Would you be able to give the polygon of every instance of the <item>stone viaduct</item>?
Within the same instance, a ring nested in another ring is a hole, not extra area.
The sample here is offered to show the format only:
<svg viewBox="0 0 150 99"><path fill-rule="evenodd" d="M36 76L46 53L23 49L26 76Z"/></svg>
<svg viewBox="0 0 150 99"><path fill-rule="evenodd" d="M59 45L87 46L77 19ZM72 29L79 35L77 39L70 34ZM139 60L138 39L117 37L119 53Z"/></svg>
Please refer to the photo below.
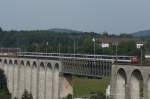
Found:
<svg viewBox="0 0 150 99"><path fill-rule="evenodd" d="M59 61L49 60L34 59L22 58L1 57L0 60L0 69L4 70L4 74L6 75L8 88L13 97L18 97L16 98L21 99L21 97L25 89L26 90L32 93L33 97L33 99L61 99L69 94L73 94L73 90L71 84L69 80L71 79L69 76L67 77L60 73L62 65Z"/></svg>
<svg viewBox="0 0 150 99"><path fill-rule="evenodd" d="M90 55L86 58L85 55L78 57L67 56L45 55L41 55L41 53L36 54L30 53L29 56L27 52L27 54L22 54L22 53L16 56L1 56L0 59L0 69L2 69L6 75L8 88L13 97L18 97L16 98L20 99L25 89L33 95L33 99L61 99L65 97L69 94L73 94L72 77L72 75L76 75L90 77L99 77L99 78L111 76L111 99L140 99L140 97L144 97L146 99L150 99L150 67L146 66L142 66L122 65L112 65L113 61L113 57L107 56L98 56L94 57ZM118 62L123 62L127 63L130 62L130 56L128 60L126 56L120 56L120 58L118 58Z"/></svg>
<svg viewBox="0 0 150 99"><path fill-rule="evenodd" d="M38 55L32 53L28 54L23 54L21 53L20 55L14 56L9 55L0 57L0 69L2 69L3 70L5 75L6 75L8 86L9 91L12 95L12 97L16 97L20 99L25 89L33 95L33 99L61 99L65 97L70 94L73 94L72 77L72 75L84 76L89 77L96 77L101 78L106 76L110 76L111 72L112 60L110 59L94 58L80 57L64 56L46 55L42 55L38 53Z"/></svg>
<svg viewBox="0 0 150 99"><path fill-rule="evenodd" d="M113 65L112 67L111 84L111 94L110 99L150 99L150 66L134 65Z"/></svg>

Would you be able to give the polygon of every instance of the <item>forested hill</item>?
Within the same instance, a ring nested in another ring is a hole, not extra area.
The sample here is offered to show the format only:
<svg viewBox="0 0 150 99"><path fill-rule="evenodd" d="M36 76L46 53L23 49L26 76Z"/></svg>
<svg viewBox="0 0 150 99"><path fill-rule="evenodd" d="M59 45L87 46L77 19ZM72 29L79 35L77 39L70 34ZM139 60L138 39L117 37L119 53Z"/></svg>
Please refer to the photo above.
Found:
<svg viewBox="0 0 150 99"><path fill-rule="evenodd" d="M3 47L20 47L25 50L28 51L36 51L36 47L38 43L38 50L44 52L47 46L46 47L46 42L48 42L48 51L51 52L58 52L58 47L60 42L61 49L61 52L64 52L73 53L73 50L74 40L76 44L76 50L82 52L92 52L92 49L90 48L92 45L92 40L93 34L91 33L73 33L66 33L60 32L62 33L47 31L8 31L2 31L4 32L0 32L0 46ZM95 34L95 36L98 36L98 34ZM82 46L85 45L87 46Z"/></svg>
<svg viewBox="0 0 150 99"><path fill-rule="evenodd" d="M150 30L145 30L143 31L139 31L132 34L134 36L150 36Z"/></svg>
<svg viewBox="0 0 150 99"><path fill-rule="evenodd" d="M125 38L132 39L132 36L128 35L122 35L118 36L114 35L110 35L106 33L100 34L93 33L89 32L83 33L78 32L77 34L76 32L74 33L53 32L46 30L41 30L37 31L0 31L0 47L18 47L22 49L22 51L35 51L46 52L46 48L48 52L53 53L51 52L58 53L59 51L59 47L61 53L74 53L74 47L75 49L75 53L80 53L93 54L94 52L94 47L93 49L94 44L92 40L94 35L95 39L96 37L95 49L95 53L98 54L115 54L115 47L116 46L112 45L108 48L102 48L98 42L99 37L100 38L106 37L118 38ZM118 48L118 54L125 55L138 55L139 51L140 50L136 49L136 45L135 42L131 42L130 40L127 42L125 42L119 43ZM147 42L149 42L150 41L148 38ZM47 44L48 41L48 46ZM149 47L148 48L149 50Z"/></svg>
<svg viewBox="0 0 150 99"><path fill-rule="evenodd" d="M83 32L70 29L58 28L53 28L48 30L49 32L53 32L66 33L83 33Z"/></svg>

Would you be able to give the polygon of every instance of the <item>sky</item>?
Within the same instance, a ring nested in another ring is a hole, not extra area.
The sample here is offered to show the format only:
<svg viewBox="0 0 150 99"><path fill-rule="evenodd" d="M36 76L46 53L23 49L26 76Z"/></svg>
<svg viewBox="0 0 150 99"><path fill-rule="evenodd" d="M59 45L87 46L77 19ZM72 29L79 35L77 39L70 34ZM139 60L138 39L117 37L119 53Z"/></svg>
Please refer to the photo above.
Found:
<svg viewBox="0 0 150 99"><path fill-rule="evenodd" d="M119 33L130 33L135 32L141 30L145 30L150 29L150 0L0 0L0 27L1 27L5 30L39 30L43 30L53 28L61 28L72 29L81 31L96 32L98 33L106 31L107 32L116 34Z"/></svg>

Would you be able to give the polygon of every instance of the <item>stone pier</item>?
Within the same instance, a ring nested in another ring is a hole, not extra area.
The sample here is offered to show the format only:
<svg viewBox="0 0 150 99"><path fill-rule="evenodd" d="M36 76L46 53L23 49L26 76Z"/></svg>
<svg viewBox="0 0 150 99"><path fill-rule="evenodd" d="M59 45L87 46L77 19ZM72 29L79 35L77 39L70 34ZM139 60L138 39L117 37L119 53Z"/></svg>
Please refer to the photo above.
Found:
<svg viewBox="0 0 150 99"><path fill-rule="evenodd" d="M111 85L111 93L110 95L111 99L150 99L150 66L138 65L113 65L112 68Z"/></svg>

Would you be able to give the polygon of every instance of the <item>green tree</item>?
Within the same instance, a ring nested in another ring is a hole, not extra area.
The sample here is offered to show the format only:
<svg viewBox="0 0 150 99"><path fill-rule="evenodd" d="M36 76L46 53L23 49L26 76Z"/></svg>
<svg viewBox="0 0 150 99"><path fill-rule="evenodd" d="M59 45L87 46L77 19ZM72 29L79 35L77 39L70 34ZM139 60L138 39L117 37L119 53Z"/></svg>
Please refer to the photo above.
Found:
<svg viewBox="0 0 150 99"><path fill-rule="evenodd" d="M33 98L32 94L27 91L28 90L25 90L22 96L22 99L33 99Z"/></svg>
<svg viewBox="0 0 150 99"><path fill-rule="evenodd" d="M78 46L82 46L80 48L81 53L88 53L93 54L94 50L93 52L93 44L94 44L92 40L92 36L88 35L86 35L82 37L80 42L79 43L80 45Z"/></svg>
<svg viewBox="0 0 150 99"><path fill-rule="evenodd" d="M62 99L73 99L73 96L70 94L69 94L64 98Z"/></svg>
<svg viewBox="0 0 150 99"><path fill-rule="evenodd" d="M96 92L93 96L92 95L90 99L105 99L105 97L104 93L98 92Z"/></svg>
<svg viewBox="0 0 150 99"><path fill-rule="evenodd" d="M138 55L139 53L137 48L136 47L136 43L133 41L129 41L127 42L121 42L118 46L118 54L127 55Z"/></svg>
<svg viewBox="0 0 150 99"><path fill-rule="evenodd" d="M11 95L8 90L7 86L7 82L6 77L3 70L0 69L0 99L11 99Z"/></svg>
<svg viewBox="0 0 150 99"><path fill-rule="evenodd" d="M134 37L130 34L123 33L119 35L121 36L119 37L129 38Z"/></svg>
<svg viewBox="0 0 150 99"><path fill-rule="evenodd" d="M1 27L0 28L0 32L2 32L3 31Z"/></svg>
<svg viewBox="0 0 150 99"><path fill-rule="evenodd" d="M67 99L73 99L73 97L70 93L67 97Z"/></svg>
<svg viewBox="0 0 150 99"><path fill-rule="evenodd" d="M106 36L105 37L109 36L108 31L107 33L106 31L102 33L102 36Z"/></svg>

